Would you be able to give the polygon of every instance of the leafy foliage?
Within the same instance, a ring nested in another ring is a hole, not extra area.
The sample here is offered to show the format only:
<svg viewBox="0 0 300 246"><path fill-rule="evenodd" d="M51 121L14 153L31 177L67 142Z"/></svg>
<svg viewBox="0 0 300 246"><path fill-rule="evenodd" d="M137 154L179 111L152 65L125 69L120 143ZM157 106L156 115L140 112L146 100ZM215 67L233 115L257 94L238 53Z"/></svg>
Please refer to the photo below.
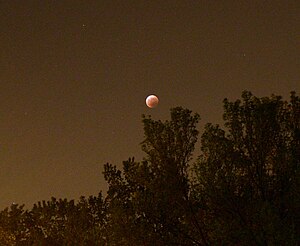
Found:
<svg viewBox="0 0 300 246"><path fill-rule="evenodd" d="M225 98L224 103L224 117L227 133L219 127L208 124L202 137L202 154L199 158L196 168L197 178L197 188L194 192L198 198L206 207L207 227L213 241L217 244L222 242L242 244L254 244L262 245L266 244L295 245L299 239L295 229L299 227L299 192L297 188L299 184L300 118L300 99L292 92L290 103L284 102L280 97L260 98L255 97L249 92L244 92L242 96L243 101L230 102Z"/></svg>
<svg viewBox="0 0 300 246"><path fill-rule="evenodd" d="M300 116L300 98L292 91L289 103L278 96L258 98L246 91L242 95L242 99L232 102L224 99L224 112L225 130L218 125L207 124L201 138L201 154L196 161L192 162L192 156L198 136L197 124L200 118L198 114L193 114L190 110L179 107L171 109L171 118L165 122L154 120L149 116L143 116L144 136L141 146L146 155L140 163L131 158L123 162L122 170L108 162L104 167L104 177L108 184L107 196L103 197L101 193L97 196L81 197L78 201L53 198L49 201L37 202L31 210L25 210L23 205L14 204L0 212L0 245L159 245L299 245L300 217L299 208Z"/></svg>
<svg viewBox="0 0 300 246"><path fill-rule="evenodd" d="M1 212L0 217L0 223L3 229L3 237L7 238L7 233L13 236L11 240L16 243L10 245L49 245L53 246L58 245L103 245L105 241L105 234L104 229L105 219L105 205L101 194L97 197L92 196L87 199L82 197L76 205L73 200L69 201L61 199L57 200L53 198L49 201L45 201L39 202L33 206L32 211L24 210L22 206L15 204Z"/></svg>
<svg viewBox="0 0 300 246"><path fill-rule="evenodd" d="M142 148L147 155L141 163L135 162L133 158L123 163L123 172L110 164L106 164L104 174L109 186L108 195L109 205L109 209L111 216L111 227L115 233L112 237L119 241L114 244L125 245L144 245L165 245L169 244L184 245L189 245L193 242L198 242L198 234L195 239L191 234L189 228L191 224L190 218L189 197L189 184L188 171L189 163L197 138L198 132L195 127L200 117L196 114L193 116L191 111L177 107L171 110L171 120L166 122L156 121L149 117L143 116L145 139L142 143Z"/></svg>

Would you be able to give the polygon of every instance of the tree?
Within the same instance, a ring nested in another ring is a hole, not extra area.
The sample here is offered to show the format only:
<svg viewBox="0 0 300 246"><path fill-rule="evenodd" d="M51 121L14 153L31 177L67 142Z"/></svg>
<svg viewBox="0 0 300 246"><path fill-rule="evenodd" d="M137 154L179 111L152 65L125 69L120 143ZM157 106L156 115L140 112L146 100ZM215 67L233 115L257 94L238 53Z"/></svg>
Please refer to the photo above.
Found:
<svg viewBox="0 0 300 246"><path fill-rule="evenodd" d="M0 213L0 243L3 241L12 243L3 243L3 245L64 245L105 245L106 241L105 223L106 219L106 207L101 192L98 196L90 196L89 198L81 197L77 204L72 200L51 198L51 200L39 202L33 206L32 210L24 210L24 205L21 206L14 204Z"/></svg>
<svg viewBox="0 0 300 246"><path fill-rule="evenodd" d="M121 170L111 164L104 165L104 177L108 184L107 196L103 197L101 193L97 196L81 197L77 203L73 200L53 198L49 201L38 202L31 210L25 210L23 205L14 204L0 212L0 244L8 245L144 245L299 245L300 217L299 211L300 203L299 187L300 141L300 99L293 91L289 103L276 96L257 98L247 91L242 94L242 100L231 101L224 99L224 115L225 127L224 131L219 125L206 124L201 140L201 154L195 163L191 160L198 134L197 125L200 116L180 107L171 109L171 119L166 121L154 120L149 116L143 116L144 132L144 141L140 144L146 156L140 163L131 158L124 162Z"/></svg>
<svg viewBox="0 0 300 246"><path fill-rule="evenodd" d="M27 212L28 211L24 210L24 205L21 205L13 203L9 208L5 208L4 210L0 212L0 226L2 230L3 240L9 239L9 241L12 245L16 244L17 245L22 245L21 243L27 239L28 234L28 230L26 224L26 218Z"/></svg>
<svg viewBox="0 0 300 246"><path fill-rule="evenodd" d="M300 151L300 99L293 92L289 103L276 96L260 98L255 97L249 92L243 92L241 101L230 102L225 98L224 103L224 118L227 131L223 130L218 126L207 124L202 139L202 153L195 168L196 176L194 195L205 208L205 217L206 227L209 233L211 241L216 244L225 243L231 244L258 245L296 245L299 240L299 209L299 173Z"/></svg>
<svg viewBox="0 0 300 246"><path fill-rule="evenodd" d="M67 201L67 199L58 199L53 198L49 201L35 204L28 217L28 221L30 225L30 237L31 245L40 245L41 242L44 245L99 245L105 242L103 229L105 218L105 206L101 192L98 197L91 196L87 199L82 196L77 204L75 204L74 200Z"/></svg>
<svg viewBox="0 0 300 246"><path fill-rule="evenodd" d="M130 159L123 163L123 172L119 170L114 166L110 164L105 165L104 175L109 187L107 198L109 205L110 229L112 233L111 245L137 245L201 245L204 239L202 234L198 230L196 234L191 227L195 227L193 223L190 196L190 182L188 172L191 158L197 138L198 132L196 128L199 118L199 114L194 114L189 110L178 107L171 109L171 120L164 122L154 120L149 116L143 116L145 138L142 144L142 148L146 154L145 159L140 163Z"/></svg>

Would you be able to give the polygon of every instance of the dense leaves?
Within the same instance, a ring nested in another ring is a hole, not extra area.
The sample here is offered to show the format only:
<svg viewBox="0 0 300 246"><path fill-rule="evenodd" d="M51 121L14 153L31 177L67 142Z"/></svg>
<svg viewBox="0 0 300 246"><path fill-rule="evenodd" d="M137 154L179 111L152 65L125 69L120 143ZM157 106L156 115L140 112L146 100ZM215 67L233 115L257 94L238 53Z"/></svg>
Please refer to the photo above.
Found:
<svg viewBox="0 0 300 246"><path fill-rule="evenodd" d="M225 111L224 116L226 131L222 130L219 126L207 125L202 138L202 153L196 166L197 180L197 188L194 192L200 201L205 204L206 210L205 214L207 227L212 242L218 244L223 242L250 245L254 244L261 245L273 244L284 245L296 245L299 238L297 231L299 227L299 188L299 156L300 146L299 142L300 120L300 99L292 92L290 103L285 102L279 97L264 98L260 99L245 91L242 96L242 101L231 102L224 100Z"/></svg>
<svg viewBox="0 0 300 246"><path fill-rule="evenodd" d="M198 135L197 124L200 116L180 107L171 109L171 118L165 122L154 120L149 116L143 116L144 138L141 146L146 156L138 163L133 157L123 162L122 169L109 163L104 166L104 177L108 184L108 190L105 198L101 194L87 198L81 197L79 201L53 198L49 201L38 202L31 210L25 210L23 205L14 204L0 212L0 245L152 245L299 245L300 217L299 208L300 116L300 98L293 92L288 103L278 96L258 98L248 92L244 92L241 99L233 102L224 99L224 113L225 129L217 125L207 124L201 138L201 155L193 162L192 157Z"/></svg>
<svg viewBox="0 0 300 246"><path fill-rule="evenodd" d="M198 133L196 126L199 118L198 114L192 115L191 111L180 108L175 108L171 110L171 120L166 122L156 121L149 117L143 116L145 139L142 143L142 148L147 155L141 163L135 162L133 158L123 163L123 172L120 172L116 167L109 164L105 166L105 177L109 185L108 196L110 207L111 218L112 238L117 239L115 244L124 245L143 245L166 245L170 244L179 245L190 245L193 241L197 242L197 237L193 238L189 229L190 223L188 168L194 146L196 142Z"/></svg>
<svg viewBox="0 0 300 246"><path fill-rule="evenodd" d="M91 196L87 199L82 197L76 205L73 200L69 201L60 199L59 201L53 198L49 201L37 202L30 211L24 210L24 206L14 204L0 213L1 234L2 234L0 245L47 245L51 246L60 245L104 245L106 232L105 234L104 228L106 217L106 208L102 197L100 193L98 197ZM3 240L10 241L5 244Z"/></svg>

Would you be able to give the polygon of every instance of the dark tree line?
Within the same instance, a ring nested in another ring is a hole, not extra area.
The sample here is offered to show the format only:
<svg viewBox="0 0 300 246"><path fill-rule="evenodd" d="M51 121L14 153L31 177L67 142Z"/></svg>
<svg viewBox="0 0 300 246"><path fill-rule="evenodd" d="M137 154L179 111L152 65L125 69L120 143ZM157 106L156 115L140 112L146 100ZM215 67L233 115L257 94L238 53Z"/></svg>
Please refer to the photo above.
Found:
<svg viewBox="0 0 300 246"><path fill-rule="evenodd" d="M257 98L249 92L243 92L242 99L231 102L224 99L224 115L225 129L218 125L207 124L201 137L201 155L195 160L191 160L198 137L197 123L200 119L199 114L193 114L190 110L179 107L171 109L171 119L164 122L154 120L149 116L143 116L144 140L141 145L145 155L144 159L138 162L131 158L123 162L122 170L111 164L104 165L104 177L108 184L107 194L80 198L77 202L53 198L49 201L38 202L31 210L25 210L23 205L14 204L0 212L0 245L152 245L298 245L300 241L299 163L300 159L300 99L293 91L289 101L285 101L279 96Z"/></svg>
<svg viewBox="0 0 300 246"><path fill-rule="evenodd" d="M0 245L47 245L51 246L68 245L105 245L105 237L106 205L101 194L97 196L92 196L88 198L81 197L79 201L75 204L74 200L69 201L66 199L58 199L53 198L49 201L44 201L36 203L31 210L24 210L24 205L21 206L14 204L0 213L0 222L1 228Z"/></svg>

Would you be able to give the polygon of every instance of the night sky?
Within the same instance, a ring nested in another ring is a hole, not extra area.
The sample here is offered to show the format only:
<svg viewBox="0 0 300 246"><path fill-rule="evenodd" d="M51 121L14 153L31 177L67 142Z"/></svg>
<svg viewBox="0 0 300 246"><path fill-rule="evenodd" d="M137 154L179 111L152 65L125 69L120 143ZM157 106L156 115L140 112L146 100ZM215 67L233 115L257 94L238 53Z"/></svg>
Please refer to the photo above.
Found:
<svg viewBox="0 0 300 246"><path fill-rule="evenodd" d="M223 108L222 101L226 96L231 100L239 99L243 90L249 90L256 96L269 96L273 93L288 99L290 90L300 91L300 1L128 1L24 1L0 0L0 196L0 209L14 202L31 207L33 203L50 197L76 199L83 195L95 195L106 187L102 172L104 163L109 162L121 166L122 161L134 156L140 161L143 156L140 146L143 136L142 114L151 114L154 119L168 119L170 107L181 106L201 114L200 130L208 122L221 123ZM158 107L150 110L145 104L145 98L152 93L158 95L160 102Z"/></svg>

